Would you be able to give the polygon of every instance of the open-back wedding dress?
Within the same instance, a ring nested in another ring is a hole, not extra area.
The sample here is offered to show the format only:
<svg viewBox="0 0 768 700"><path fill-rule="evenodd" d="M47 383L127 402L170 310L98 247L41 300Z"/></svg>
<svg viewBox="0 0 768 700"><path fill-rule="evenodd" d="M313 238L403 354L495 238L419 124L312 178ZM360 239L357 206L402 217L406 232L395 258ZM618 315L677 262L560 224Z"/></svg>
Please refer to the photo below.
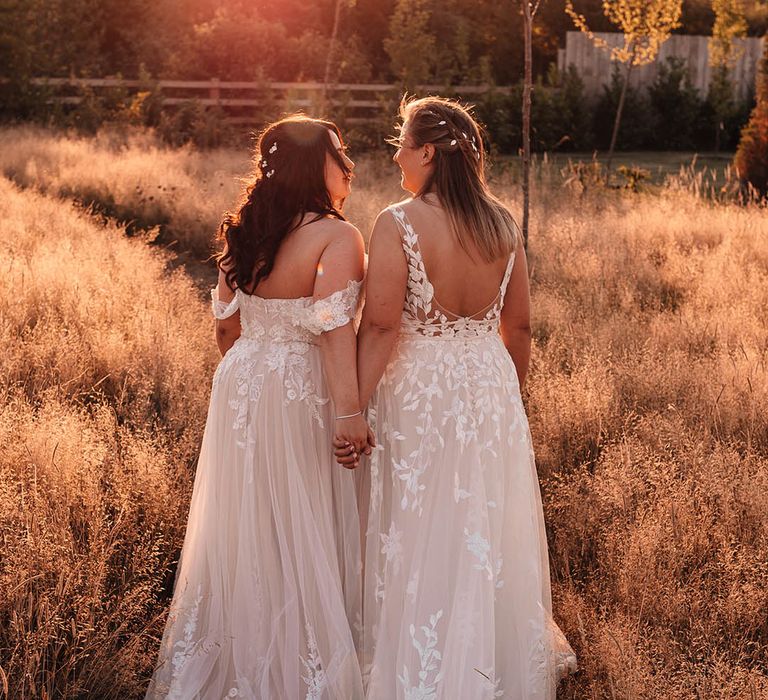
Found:
<svg viewBox="0 0 768 700"><path fill-rule="evenodd" d="M366 534L362 661L368 700L472 700L499 698L510 700L552 700L558 676L575 667L574 654L552 619L546 535L531 440L515 367L499 335L501 310L514 262L512 253L495 300L473 318L455 315L440 306L427 276L416 233L402 207L389 208L398 224L410 273L398 344L371 402L369 417L379 443L362 477L361 495L368 498Z"/></svg>

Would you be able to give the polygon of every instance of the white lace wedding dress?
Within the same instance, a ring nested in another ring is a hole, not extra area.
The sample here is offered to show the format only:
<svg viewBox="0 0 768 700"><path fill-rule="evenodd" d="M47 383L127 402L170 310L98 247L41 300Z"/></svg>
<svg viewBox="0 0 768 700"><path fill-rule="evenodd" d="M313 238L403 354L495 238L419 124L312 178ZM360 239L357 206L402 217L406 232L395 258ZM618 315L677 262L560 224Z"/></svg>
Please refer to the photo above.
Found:
<svg viewBox="0 0 768 700"><path fill-rule="evenodd" d="M514 260L511 256L496 299L488 308L470 318L456 316L438 305L422 259L416 234L401 206L389 208L398 223L409 268L407 295L397 347L372 400L368 414L381 446L374 451L361 485L362 498L370 498L367 508L362 660L368 700L468 700L498 698L510 700L546 700L554 698L557 678L575 667L575 656L551 617L547 547L539 489L529 431L515 368L499 334L500 313Z"/></svg>
<svg viewBox="0 0 768 700"><path fill-rule="evenodd" d="M317 335L349 323L359 304L360 283L351 281L348 286L325 299L266 299L238 292L229 304L213 300L215 317L226 318L239 309L242 335L222 359L214 375L209 411L196 475L187 528L171 609L162 643L159 663L146 697L188 700L219 700L223 698L355 700L363 695L359 666L348 616L359 616L361 580L359 543L360 533L353 474L334 463L331 443L333 420L322 370Z"/></svg>

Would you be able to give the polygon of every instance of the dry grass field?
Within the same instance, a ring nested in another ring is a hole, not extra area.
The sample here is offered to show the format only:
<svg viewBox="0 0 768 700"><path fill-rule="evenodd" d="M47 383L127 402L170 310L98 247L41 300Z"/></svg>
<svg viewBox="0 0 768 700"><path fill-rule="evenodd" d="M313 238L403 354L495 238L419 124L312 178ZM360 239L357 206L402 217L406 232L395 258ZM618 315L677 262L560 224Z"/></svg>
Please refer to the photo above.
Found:
<svg viewBox="0 0 768 700"><path fill-rule="evenodd" d="M594 189L583 195L564 186L558 171L551 168L535 180L530 257L535 347L526 394L549 530L555 616L579 654L581 671L562 686L559 698L619 700L764 700L768 692L768 213L765 208L707 203L674 183L640 194ZM248 171L247 153L163 149L149 134L78 139L23 128L0 131L0 286L0 536L0 698L140 698L151 671L182 536L215 355L211 321L199 291L211 274L192 262L204 258L220 215L237 200L238 178ZM401 196L396 177L386 161L362 160L347 214L366 233L378 209ZM493 188L518 212L520 193L511 175L498 171ZM127 222L129 232L160 227L151 234L131 237L105 215ZM99 216L73 202L93 204Z"/></svg>

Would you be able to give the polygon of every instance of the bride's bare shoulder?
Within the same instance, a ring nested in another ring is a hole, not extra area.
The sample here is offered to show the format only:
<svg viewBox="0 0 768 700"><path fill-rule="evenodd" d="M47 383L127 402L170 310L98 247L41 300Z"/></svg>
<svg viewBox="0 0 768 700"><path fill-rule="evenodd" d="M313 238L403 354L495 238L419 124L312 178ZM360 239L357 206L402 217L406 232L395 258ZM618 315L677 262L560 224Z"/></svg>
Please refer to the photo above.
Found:
<svg viewBox="0 0 768 700"><path fill-rule="evenodd" d="M353 241L362 240L362 235L357 227L347 221L329 217L318 220L304 226L306 233L314 237L322 239L326 245L332 242L345 241Z"/></svg>
<svg viewBox="0 0 768 700"><path fill-rule="evenodd" d="M396 214L393 210L399 210L406 211L410 206L414 200L413 198L408 198L401 201L389 205L380 211L375 221L373 229L374 232L385 230L386 231L397 231L397 225L395 219Z"/></svg>
<svg viewBox="0 0 768 700"><path fill-rule="evenodd" d="M386 207L380 212L379 216L390 213L392 209L405 209L409 208L411 204L415 201L413 197L409 197L401 201L391 204Z"/></svg>

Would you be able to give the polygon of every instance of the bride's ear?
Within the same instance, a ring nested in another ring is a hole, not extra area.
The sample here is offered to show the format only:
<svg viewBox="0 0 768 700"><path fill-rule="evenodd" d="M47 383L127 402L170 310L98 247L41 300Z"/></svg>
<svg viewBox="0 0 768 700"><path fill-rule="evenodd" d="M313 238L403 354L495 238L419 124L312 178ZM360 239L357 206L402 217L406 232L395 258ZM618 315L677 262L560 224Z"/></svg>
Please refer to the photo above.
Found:
<svg viewBox="0 0 768 700"><path fill-rule="evenodd" d="M423 145L421 149L421 165L424 166L431 164L434 157L435 151L435 145L428 143Z"/></svg>

